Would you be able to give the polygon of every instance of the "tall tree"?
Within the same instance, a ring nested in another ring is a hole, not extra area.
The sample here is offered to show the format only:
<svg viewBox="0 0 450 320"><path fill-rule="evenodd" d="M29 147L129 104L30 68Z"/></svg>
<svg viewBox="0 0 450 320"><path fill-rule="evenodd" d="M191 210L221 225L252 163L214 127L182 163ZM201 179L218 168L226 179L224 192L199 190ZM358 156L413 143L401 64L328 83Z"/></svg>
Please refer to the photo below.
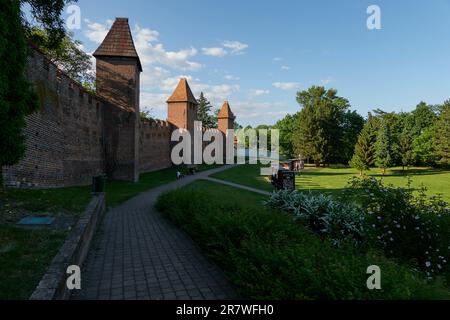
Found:
<svg viewBox="0 0 450 320"><path fill-rule="evenodd" d="M416 135L420 135L424 130L435 124L435 122L437 119L436 113L434 111L432 106L430 106L424 102L420 102L416 107L416 108L412 113L413 119L414 117L414 130Z"/></svg>
<svg viewBox="0 0 450 320"><path fill-rule="evenodd" d="M377 166L382 169L383 175L386 173L386 169L391 166L392 160L392 139L391 135L387 121L383 120L380 127L377 138L375 156L376 154L376 162L375 160Z"/></svg>
<svg viewBox="0 0 450 320"><path fill-rule="evenodd" d="M397 146L399 154L401 158L402 167L404 172L406 166L409 171L409 166L413 163L414 159L413 149L412 138L412 133L406 126L403 131L398 138L398 142Z"/></svg>
<svg viewBox="0 0 450 320"><path fill-rule="evenodd" d="M369 117L367 122L360 134L357 141L354 154L349 164L360 171L360 175L362 175L364 171L370 170L370 167L374 165L375 161L375 147L377 136L377 130L375 122L375 118L369 113Z"/></svg>
<svg viewBox="0 0 450 320"><path fill-rule="evenodd" d="M343 133L342 127L345 111L350 107L347 99L337 96L337 90L331 89L327 90L323 87L318 86L314 86L305 91L297 92L297 101L303 107L299 115L298 126L294 136L294 147L296 154L300 154L305 159L312 158L317 166L334 162L339 158L339 151Z"/></svg>
<svg viewBox="0 0 450 320"><path fill-rule="evenodd" d="M428 165L432 166L436 165L436 164L439 159L436 148L436 137L437 135L436 130L436 126L432 126L427 128L418 136L413 140L413 151L415 162L420 165Z"/></svg>
<svg viewBox="0 0 450 320"><path fill-rule="evenodd" d="M436 137L437 147L437 153L439 157L439 163L443 165L450 166L450 103L448 100L444 106L443 106L441 114L437 123L437 133Z"/></svg>
<svg viewBox="0 0 450 320"><path fill-rule="evenodd" d="M27 20L25 15L21 16L25 33L29 35L32 29L37 26L39 29L43 29L47 31L49 40L47 44L49 48L57 47L66 35L66 32L64 26L64 22L61 15L65 7L68 3L74 3L78 0L19 0L21 6L25 4L29 6L31 19Z"/></svg>
<svg viewBox="0 0 450 320"><path fill-rule="evenodd" d="M18 162L25 152L25 147L23 129L25 126L25 116L37 109L37 99L25 77L25 64L27 52L27 47L21 20L20 2L16 0L7 0L2 3L0 13L0 111L0 167L7 165L12 165Z"/></svg>
<svg viewBox="0 0 450 320"><path fill-rule="evenodd" d="M279 121L275 124L274 129L279 129L280 147L280 153L287 157L297 157L294 151L293 136L295 129L296 129L299 117L299 113L292 115L288 114L286 117Z"/></svg>
<svg viewBox="0 0 450 320"><path fill-rule="evenodd" d="M340 155L339 162L346 164L351 160L355 150L355 145L357 142L360 134L363 129L365 122L364 118L355 111L347 111L343 117L342 130L342 136L340 145Z"/></svg>
<svg viewBox="0 0 450 320"><path fill-rule="evenodd" d="M79 81L81 84L95 88L95 79L91 57L81 50L82 42L73 39L73 33L67 33L58 44L52 44L47 30L34 27L29 32L28 39L35 45L40 48L46 56L48 58L73 79Z"/></svg>
<svg viewBox="0 0 450 320"><path fill-rule="evenodd" d="M214 117L210 114L211 112L212 106L211 104L206 97L205 97L203 92L201 92L198 100L198 103L197 120L202 122L203 123L203 127L209 129L214 127L215 125Z"/></svg>

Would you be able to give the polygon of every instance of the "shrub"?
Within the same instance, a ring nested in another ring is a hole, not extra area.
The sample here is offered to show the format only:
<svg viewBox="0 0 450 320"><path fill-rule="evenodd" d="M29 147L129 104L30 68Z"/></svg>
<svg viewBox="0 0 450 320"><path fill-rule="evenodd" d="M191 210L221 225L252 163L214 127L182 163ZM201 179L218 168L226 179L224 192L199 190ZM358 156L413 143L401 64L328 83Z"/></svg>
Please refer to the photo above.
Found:
<svg viewBox="0 0 450 320"><path fill-rule="evenodd" d="M234 285L240 297L252 299L427 299L450 298L448 290L439 285L431 286L421 279L421 274L409 270L385 258L375 251L370 251L366 254L357 253L354 248L343 245L339 248L333 246L304 227L293 222L291 216L282 213L276 214L275 210L262 206L260 197L252 193L241 191L236 194L235 189L206 182L196 182L192 186L167 193L158 198L157 208L165 213L173 222L184 230L201 246L203 250L221 266ZM366 286L367 275L366 270L369 265L379 265L382 271L382 290L368 290ZM222 194L228 194L227 199L223 198Z"/></svg>
<svg viewBox="0 0 450 320"><path fill-rule="evenodd" d="M320 195L314 195L307 193L297 192L283 191L274 192L265 204L271 207L283 210L293 214L294 220L299 220L303 222L312 230L323 236L327 237L333 244L338 245L346 241L359 242L362 238L364 219L362 211L354 205L347 204L335 201L330 196Z"/></svg>
<svg viewBox="0 0 450 320"><path fill-rule="evenodd" d="M449 269L448 262L450 254L450 206L438 197L427 198L424 187L420 190L417 196L413 196L413 190L409 188L400 188L392 186L385 186L382 181L374 178L361 179L355 178L349 181L349 186L345 193L344 198L354 198L367 213L365 217L365 229L364 236L367 243L381 249L389 256L401 259L416 266L430 277L440 274L448 273Z"/></svg>

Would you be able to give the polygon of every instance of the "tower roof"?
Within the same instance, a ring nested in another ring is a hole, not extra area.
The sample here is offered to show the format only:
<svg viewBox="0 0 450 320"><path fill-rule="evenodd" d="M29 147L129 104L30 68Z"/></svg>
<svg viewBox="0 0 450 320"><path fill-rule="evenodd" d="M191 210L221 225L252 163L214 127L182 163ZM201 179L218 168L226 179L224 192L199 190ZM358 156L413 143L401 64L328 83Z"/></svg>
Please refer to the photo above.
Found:
<svg viewBox="0 0 450 320"><path fill-rule="evenodd" d="M186 79L185 78L181 78L174 92L173 93L167 101L168 103L173 102L190 102L195 104L199 104L198 103L193 94Z"/></svg>
<svg viewBox="0 0 450 320"><path fill-rule="evenodd" d="M234 119L235 117L231 110L230 106L228 101L225 101L218 115L218 118L221 119L227 118Z"/></svg>
<svg viewBox="0 0 450 320"><path fill-rule="evenodd" d="M133 58L137 59L138 65L141 72L142 70L142 66L134 44L131 32L128 21L128 18L116 18L116 19L108 33L105 38L101 44L93 54L94 57L120 57Z"/></svg>

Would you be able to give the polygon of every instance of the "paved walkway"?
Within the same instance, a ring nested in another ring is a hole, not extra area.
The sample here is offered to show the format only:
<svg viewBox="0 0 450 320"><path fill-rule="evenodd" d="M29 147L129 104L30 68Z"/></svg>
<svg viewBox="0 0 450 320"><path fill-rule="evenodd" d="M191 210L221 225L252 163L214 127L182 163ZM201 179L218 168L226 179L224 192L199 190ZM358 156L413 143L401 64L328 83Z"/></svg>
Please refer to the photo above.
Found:
<svg viewBox="0 0 450 320"><path fill-rule="evenodd" d="M158 197L162 192L184 186L196 180L204 179L212 174L229 169L231 165L199 173L150 190L107 212L101 226L82 271L82 290L75 295L74 299L99 299L103 300L142 299L150 299L154 300L165 299L193 299L197 300L208 299L231 299L235 297L234 293L222 271L205 257L195 243L183 232L173 225L154 209L154 205Z"/></svg>

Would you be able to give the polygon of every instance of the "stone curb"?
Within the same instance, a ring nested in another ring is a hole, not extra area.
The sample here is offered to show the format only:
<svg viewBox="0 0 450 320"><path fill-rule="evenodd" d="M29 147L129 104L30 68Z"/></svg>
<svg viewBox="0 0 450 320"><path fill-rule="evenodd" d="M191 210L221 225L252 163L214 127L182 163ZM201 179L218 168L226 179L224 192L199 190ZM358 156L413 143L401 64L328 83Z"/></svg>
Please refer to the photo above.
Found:
<svg viewBox="0 0 450 320"><path fill-rule="evenodd" d="M91 201L85 210L82 216L54 259L41 280L39 284L31 296L29 300L63 300L70 299L71 295L71 291L67 289L66 282L67 277L66 270L71 265L76 265L81 268L87 256L94 234L105 211L105 193L94 194Z"/></svg>

